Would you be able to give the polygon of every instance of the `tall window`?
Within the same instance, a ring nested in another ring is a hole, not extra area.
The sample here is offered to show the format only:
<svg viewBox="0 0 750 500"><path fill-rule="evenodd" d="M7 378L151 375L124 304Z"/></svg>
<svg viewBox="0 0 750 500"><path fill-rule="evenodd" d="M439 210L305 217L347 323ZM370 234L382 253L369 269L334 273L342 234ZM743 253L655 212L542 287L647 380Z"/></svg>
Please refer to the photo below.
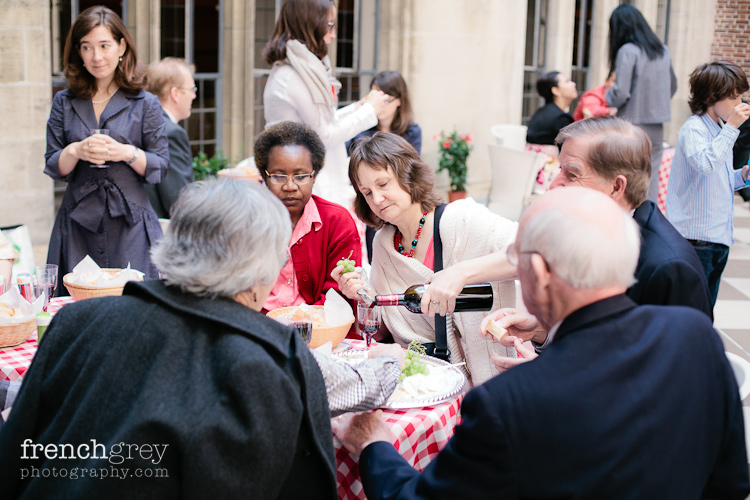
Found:
<svg viewBox="0 0 750 500"><path fill-rule="evenodd" d="M187 131L194 157L200 151L204 151L209 157L213 155L221 141L221 89L222 81L220 68L221 54L221 14L224 0L161 0L161 57L181 57L196 66L195 82L198 89L196 98L193 103L191 116L183 124ZM195 29L195 19L200 19L199 29Z"/></svg>
<svg viewBox="0 0 750 500"><path fill-rule="evenodd" d="M548 0L528 0L527 9L526 48L525 54L522 113L522 124L527 124L533 114L544 102L536 90L536 81L543 71L545 62L546 30L547 8Z"/></svg>

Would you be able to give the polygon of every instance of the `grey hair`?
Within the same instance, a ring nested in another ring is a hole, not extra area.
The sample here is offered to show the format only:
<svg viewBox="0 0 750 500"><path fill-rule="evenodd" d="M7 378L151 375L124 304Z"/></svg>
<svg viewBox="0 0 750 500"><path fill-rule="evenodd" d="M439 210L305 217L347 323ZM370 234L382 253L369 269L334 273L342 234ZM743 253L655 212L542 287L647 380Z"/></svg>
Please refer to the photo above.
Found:
<svg viewBox="0 0 750 500"><path fill-rule="evenodd" d="M523 238L521 251L538 253L543 257L551 269L566 282L576 289L590 289L618 285L628 288L635 282L634 275L639 256L640 246L640 232L637 224L627 212L618 210L615 212L621 215L620 220L596 221L592 221L592 216L584 211L563 209L558 206L543 210L529 220L523 232Z"/></svg>
<svg viewBox="0 0 750 500"><path fill-rule="evenodd" d="M153 262L166 277L167 283L192 294L214 298L218 296L233 298L241 292L275 282L287 258L286 250L291 236L291 223L288 211L277 197L255 182L235 179L223 179L196 182L185 186L172 210L170 223L164 237L151 252Z"/></svg>

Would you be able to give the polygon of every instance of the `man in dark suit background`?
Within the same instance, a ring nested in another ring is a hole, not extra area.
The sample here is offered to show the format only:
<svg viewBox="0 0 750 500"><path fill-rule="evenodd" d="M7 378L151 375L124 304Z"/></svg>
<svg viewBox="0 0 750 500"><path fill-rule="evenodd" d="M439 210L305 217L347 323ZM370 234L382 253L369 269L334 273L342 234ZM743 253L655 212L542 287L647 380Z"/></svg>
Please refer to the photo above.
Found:
<svg viewBox="0 0 750 500"><path fill-rule="evenodd" d="M750 493L742 411L736 381L708 316L689 307L637 305L624 293L631 284L638 257L639 227L611 198L591 189L571 188L554 190L537 200L522 216L517 239L508 252L508 261L517 265L525 305L554 340L538 358L507 371L469 392L462 406L463 421L448 444L420 475L392 447L388 429L375 413L342 416L332 422L334 433L350 451L360 456L359 469L368 499L460 498L566 498L570 499L645 498L673 499L698 498L743 499Z"/></svg>
<svg viewBox="0 0 750 500"><path fill-rule="evenodd" d="M160 100L165 120L169 147L170 165L166 176L161 183L146 186L148 197L159 218L169 218L169 211L176 200L181 189L187 184L193 181L192 155L187 132L179 125L179 121L186 119L191 115L191 107L197 91L193 76L195 69L193 65L188 65L184 59L168 57L149 65L147 77L147 90L156 95Z"/></svg>

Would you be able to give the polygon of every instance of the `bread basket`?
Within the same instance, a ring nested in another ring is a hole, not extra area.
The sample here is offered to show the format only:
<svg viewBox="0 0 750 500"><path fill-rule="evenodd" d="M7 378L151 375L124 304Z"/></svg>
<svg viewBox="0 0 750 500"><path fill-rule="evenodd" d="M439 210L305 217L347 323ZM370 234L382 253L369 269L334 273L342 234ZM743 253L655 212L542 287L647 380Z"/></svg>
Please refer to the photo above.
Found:
<svg viewBox="0 0 750 500"><path fill-rule="evenodd" d="M329 341L333 342L331 347L335 348L346 336L354 322L353 316L352 320L342 325L321 327L322 326L313 326L312 338L307 347L314 348L318 347ZM267 316L274 319L282 315L284 315L296 309L296 306L275 309L268 312ZM323 309L323 305L314 305L316 309Z"/></svg>
<svg viewBox="0 0 750 500"><path fill-rule="evenodd" d="M63 283L72 298L76 301L99 297L110 296L121 296L125 285L111 287L84 286L70 282L73 273L68 273L63 278ZM101 271L111 274L115 274L122 271L122 269L102 268Z"/></svg>
<svg viewBox="0 0 750 500"><path fill-rule="evenodd" d="M0 325L0 348L18 345L26 341L36 329L36 322L34 316L28 320L20 323L13 323Z"/></svg>

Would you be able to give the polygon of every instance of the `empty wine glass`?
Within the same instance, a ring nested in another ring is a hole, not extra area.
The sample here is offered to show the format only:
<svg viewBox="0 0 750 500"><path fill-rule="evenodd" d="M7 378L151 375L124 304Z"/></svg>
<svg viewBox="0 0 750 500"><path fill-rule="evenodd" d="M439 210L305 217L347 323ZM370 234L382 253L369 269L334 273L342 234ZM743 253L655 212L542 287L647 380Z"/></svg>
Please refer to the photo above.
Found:
<svg viewBox="0 0 750 500"><path fill-rule="evenodd" d="M372 339L377 332L380 326L380 307L373 305L368 306L367 304L357 303L357 314L358 326L361 334L366 343L367 349L369 350Z"/></svg>
<svg viewBox="0 0 750 500"><path fill-rule="evenodd" d="M89 134L89 136L97 135L99 134L108 136L110 132L109 129L90 129ZM90 164L89 166L93 168L108 168L109 166L106 162L100 165L94 164Z"/></svg>

